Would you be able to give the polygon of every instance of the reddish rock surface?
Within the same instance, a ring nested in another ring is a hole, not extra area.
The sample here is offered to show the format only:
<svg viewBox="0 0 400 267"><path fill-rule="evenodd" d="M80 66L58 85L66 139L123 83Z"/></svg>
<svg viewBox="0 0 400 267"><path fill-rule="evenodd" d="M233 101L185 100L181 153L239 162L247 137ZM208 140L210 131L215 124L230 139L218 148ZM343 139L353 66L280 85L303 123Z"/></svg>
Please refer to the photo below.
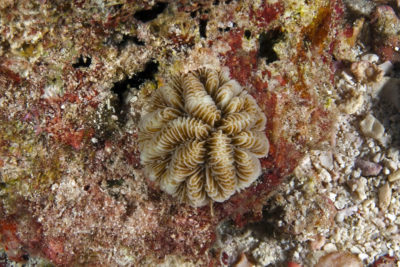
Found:
<svg viewBox="0 0 400 267"><path fill-rule="evenodd" d="M326 96L314 89L332 87L332 53L342 10L341 1L321 1L315 17L308 23L286 33L277 26L286 22L282 16L288 7L283 3L270 4L266 1L255 3L200 1L189 5L189 1L167 1L163 4L148 1L101 5L96 1L8 1L6 7L0 5L2 19L0 53L0 151L1 179L0 225L1 241L10 260L25 261L25 255L44 257L59 266L78 265L96 266L153 263L163 260L166 255L177 255L203 266L220 261L208 250L216 239L215 228L223 220L232 219L238 227L262 219L262 212L271 192L289 176L306 150L319 144L332 142L335 117L335 110ZM146 94L163 83L171 69L186 67L188 55L194 65L211 58L231 71L231 76L248 89L268 117L266 133L271 141L270 155L262 161L263 173L256 183L224 202L198 209L183 205L159 190L142 174L137 143L137 126ZM276 54L273 60L260 54L260 34L268 35L268 31L276 31L279 37L262 44ZM328 223L331 215L321 218L310 219L313 224ZM138 14L146 14L152 18L145 22ZM218 23L230 25L219 29ZM246 29L252 33L246 38ZM282 42L280 48L273 45ZM322 205L329 206L324 199Z"/></svg>

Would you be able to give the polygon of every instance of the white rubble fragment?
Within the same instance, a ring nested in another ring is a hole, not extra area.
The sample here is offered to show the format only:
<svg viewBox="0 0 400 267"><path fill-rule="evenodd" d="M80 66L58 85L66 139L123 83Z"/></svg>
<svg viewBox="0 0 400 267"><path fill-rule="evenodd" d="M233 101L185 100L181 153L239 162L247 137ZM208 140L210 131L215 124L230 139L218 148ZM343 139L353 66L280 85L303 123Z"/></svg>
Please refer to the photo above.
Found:
<svg viewBox="0 0 400 267"><path fill-rule="evenodd" d="M236 262L235 267L254 267L255 265L247 259L246 254L242 253L241 254L239 257L239 260Z"/></svg>
<svg viewBox="0 0 400 267"><path fill-rule="evenodd" d="M369 257L368 254L364 253L359 253L361 254L358 254L359 259L363 261L367 259Z"/></svg>
<svg viewBox="0 0 400 267"><path fill-rule="evenodd" d="M389 175L390 174L390 170L386 167L383 168L383 172L385 175Z"/></svg>
<svg viewBox="0 0 400 267"><path fill-rule="evenodd" d="M337 251L337 246L336 248L335 244L331 243L326 244L323 248L323 250L327 252L328 253L332 252Z"/></svg>
<svg viewBox="0 0 400 267"><path fill-rule="evenodd" d="M337 222L343 222L343 220L347 217L351 216L352 215L359 210L357 206L352 206L338 211L335 218Z"/></svg>
<svg viewBox="0 0 400 267"><path fill-rule="evenodd" d="M399 160L399 150L395 148L391 147L393 148L389 148L387 152L387 157L392 159L393 161L398 162Z"/></svg>
<svg viewBox="0 0 400 267"><path fill-rule="evenodd" d="M322 168L321 168L318 174L319 177L321 181L328 183L332 181L332 179L331 175L326 169Z"/></svg>
<svg viewBox="0 0 400 267"><path fill-rule="evenodd" d="M372 148L372 152L374 153L378 153L380 150L381 152L381 150L380 146L376 146Z"/></svg>
<svg viewBox="0 0 400 267"><path fill-rule="evenodd" d="M361 178L349 180L348 183L349 186L352 192L354 192L358 200L362 201L366 199L367 198L366 194L367 180L365 177L361 177Z"/></svg>
<svg viewBox="0 0 400 267"><path fill-rule="evenodd" d="M310 152L310 155L311 163L314 168L318 170L325 169L329 171L333 170L334 166L334 164L333 155L331 151L318 150L314 150ZM308 161L304 160L307 158L304 158L301 163L302 168L303 168L308 165Z"/></svg>
<svg viewBox="0 0 400 267"><path fill-rule="evenodd" d="M319 250L325 245L326 239L323 235L318 235L313 238L309 240L310 249L314 251L317 250Z"/></svg>
<svg viewBox="0 0 400 267"><path fill-rule="evenodd" d="M386 161L385 159L385 166L391 170L392 171L396 171L397 169L397 162L396 162L392 160L387 159Z"/></svg>
<svg viewBox="0 0 400 267"><path fill-rule="evenodd" d="M307 156L303 157L297 167L295 168L294 173L296 177L306 177L312 174L312 164L311 159L309 155L305 155Z"/></svg>
<svg viewBox="0 0 400 267"><path fill-rule="evenodd" d="M379 188L378 196L379 202L379 207L381 211L386 211L390 203L392 194L392 191L389 184L387 183L385 184Z"/></svg>
<svg viewBox="0 0 400 267"><path fill-rule="evenodd" d="M325 151L320 154L319 158L321 166L328 170L332 170L333 168L333 157L332 152L328 151Z"/></svg>
<svg viewBox="0 0 400 267"><path fill-rule="evenodd" d="M361 58L362 60L367 61L371 63L377 63L379 60L379 56L375 54L369 53L364 55Z"/></svg>
<svg viewBox="0 0 400 267"><path fill-rule="evenodd" d="M398 171L394 172L388 176L388 180L389 182L393 182L399 180L400 178L400 170L396 170Z"/></svg>
<svg viewBox="0 0 400 267"><path fill-rule="evenodd" d="M385 215L387 219L388 218L391 222L394 222L396 219L396 215L389 213Z"/></svg>
<svg viewBox="0 0 400 267"><path fill-rule="evenodd" d="M391 225L386 228L386 232L390 234L394 234L398 232L398 228L397 225Z"/></svg>
<svg viewBox="0 0 400 267"><path fill-rule="evenodd" d="M268 240L268 242L262 242L252 251L252 255L258 262L264 266L272 264L273 265L282 260L283 260L283 252L281 247L280 247L278 242L274 240Z"/></svg>
<svg viewBox="0 0 400 267"><path fill-rule="evenodd" d="M331 201L335 202L337 194L332 192L329 192L328 197Z"/></svg>
<svg viewBox="0 0 400 267"><path fill-rule="evenodd" d="M361 132L362 130L363 134L376 140L381 140L383 136L385 130L383 126L373 115L369 114L364 118L364 120L360 122Z"/></svg>
<svg viewBox="0 0 400 267"><path fill-rule="evenodd" d="M339 106L340 110L350 115L355 113L359 110L360 110L364 103L364 95L361 93L355 93L354 91L354 95L350 97L344 103Z"/></svg>
<svg viewBox="0 0 400 267"><path fill-rule="evenodd" d="M375 145L374 141L373 140L369 140L367 144L368 144L368 147L372 149Z"/></svg>
<svg viewBox="0 0 400 267"><path fill-rule="evenodd" d="M359 247L354 246L350 248L350 251L354 254L359 254L363 252L358 248Z"/></svg>
<svg viewBox="0 0 400 267"><path fill-rule="evenodd" d="M382 157L382 154L380 153L378 153L373 157L372 161L375 163L379 163Z"/></svg>
<svg viewBox="0 0 400 267"><path fill-rule="evenodd" d="M371 221L377 226L381 228L385 228L385 226L386 226L384 222L381 218L377 217L373 217L372 219L371 217Z"/></svg>

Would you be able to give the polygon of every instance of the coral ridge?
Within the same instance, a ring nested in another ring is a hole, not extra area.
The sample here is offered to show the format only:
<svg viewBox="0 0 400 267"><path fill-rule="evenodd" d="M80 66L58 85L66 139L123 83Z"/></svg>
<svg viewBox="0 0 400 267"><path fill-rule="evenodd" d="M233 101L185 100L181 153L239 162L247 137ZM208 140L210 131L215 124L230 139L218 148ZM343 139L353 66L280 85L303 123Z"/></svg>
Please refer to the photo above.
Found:
<svg viewBox="0 0 400 267"><path fill-rule="evenodd" d="M153 92L147 108L149 113L142 117L140 124L139 145L141 152L141 161L150 180L158 182L162 190L177 197L181 201L196 207L205 205L210 200L222 202L230 198L234 193L247 187L256 180L261 173L261 167L258 158L264 157L268 154L269 144L264 132L266 122L266 118L254 99L234 80L230 79L226 72L203 68L201 69L172 77L170 84L164 86Z"/></svg>

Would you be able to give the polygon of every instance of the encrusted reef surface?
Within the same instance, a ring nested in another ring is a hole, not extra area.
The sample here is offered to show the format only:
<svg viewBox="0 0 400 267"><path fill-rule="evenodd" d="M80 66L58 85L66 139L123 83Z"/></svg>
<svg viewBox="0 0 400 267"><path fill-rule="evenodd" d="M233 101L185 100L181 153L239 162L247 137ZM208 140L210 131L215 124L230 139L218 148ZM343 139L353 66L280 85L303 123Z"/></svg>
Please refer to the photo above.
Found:
<svg viewBox="0 0 400 267"><path fill-rule="evenodd" d="M235 264L239 266L331 266L332 261L347 266L395 264L399 253L400 174L399 153L400 68L399 1L287 0L283 1L267 0L247 1L233 0L164 1L100 0L1 0L0 8L0 266L23 264L34 266L223 266ZM201 68L223 70L252 96L267 119L265 133L270 143L268 156L261 159L261 175L256 181L223 202L197 207L182 203L160 189L159 185L147 178L140 163L138 131L145 105L154 91L168 83L173 75L193 71Z"/></svg>

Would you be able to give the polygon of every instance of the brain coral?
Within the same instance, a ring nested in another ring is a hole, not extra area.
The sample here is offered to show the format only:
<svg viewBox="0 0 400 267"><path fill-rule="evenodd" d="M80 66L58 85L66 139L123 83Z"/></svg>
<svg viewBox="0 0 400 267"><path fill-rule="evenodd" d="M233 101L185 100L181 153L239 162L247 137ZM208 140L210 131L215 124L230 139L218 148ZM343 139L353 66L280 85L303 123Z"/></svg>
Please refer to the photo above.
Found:
<svg viewBox="0 0 400 267"><path fill-rule="evenodd" d="M253 97L234 80L230 79L226 72L203 68L198 70L172 77L169 84L154 91L148 104L148 113L141 119L139 129L139 145L141 161L149 178L158 182L162 190L179 198L180 202L185 202L195 206L201 206L207 203L210 199L219 202L223 202L229 198L236 192L249 186L261 173L259 158L268 155L269 143L264 133L266 118Z"/></svg>

